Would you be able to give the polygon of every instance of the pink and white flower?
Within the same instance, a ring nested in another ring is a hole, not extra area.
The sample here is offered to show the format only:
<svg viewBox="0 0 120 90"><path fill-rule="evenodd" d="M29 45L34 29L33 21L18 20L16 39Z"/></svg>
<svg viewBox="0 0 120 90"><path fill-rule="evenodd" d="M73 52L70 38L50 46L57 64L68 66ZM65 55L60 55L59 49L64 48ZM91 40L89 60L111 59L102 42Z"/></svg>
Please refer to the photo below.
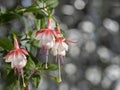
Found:
<svg viewBox="0 0 120 90"><path fill-rule="evenodd" d="M58 81L59 82L63 81L61 79L61 70L60 72L61 64L65 63L64 62L64 59L63 61L65 54L66 56L66 51L68 51L68 46L67 42L69 42L76 43L70 40L66 40L63 36L61 32L59 27L57 25L56 31L56 35L55 33L56 38L55 39L55 43L52 49L52 52L55 57L56 55L56 60L58 63L59 70L58 71L58 78L59 76Z"/></svg>
<svg viewBox="0 0 120 90"><path fill-rule="evenodd" d="M18 74L18 80L20 80L20 75L22 75L23 81L24 83L23 69L26 65L27 61L26 55L28 55L28 52L24 49L22 49L19 47L17 39L16 39L14 35L14 50L11 50L4 58L6 63L7 61L8 63L11 62L11 68L14 68L16 70L17 68Z"/></svg>
<svg viewBox="0 0 120 90"><path fill-rule="evenodd" d="M47 27L45 29L41 29L35 33L35 39L38 40L39 40L39 46L44 48L46 51L46 63L45 68L47 69L48 68L47 65L48 61L49 49L53 47L55 41L55 37L54 36L55 32L56 31L52 30L51 25L51 18L49 18L47 23Z"/></svg>
<svg viewBox="0 0 120 90"><path fill-rule="evenodd" d="M47 26L45 29L40 29L40 30L36 32L35 37L35 39L39 40L39 46L42 47L46 47L48 49L52 48L54 44L55 38L54 36L55 32L56 31L52 30L51 25L51 19L48 19Z"/></svg>
<svg viewBox="0 0 120 90"><path fill-rule="evenodd" d="M59 55L64 56L66 55L66 51L68 51L68 46L66 42L65 43L65 38L64 38L60 36L56 38L55 43L52 49L53 55L55 56Z"/></svg>
<svg viewBox="0 0 120 90"><path fill-rule="evenodd" d="M61 34L59 26L58 28L57 26L56 31L55 37L56 36L54 45L52 49L52 52L55 57L56 55L56 60L58 63L58 69L59 67L58 74L58 82L61 82L62 81L61 76L61 72L60 67L61 69L61 63L65 62L64 61L63 58L66 54L66 51L68 51L68 46L66 42L64 41L66 41L62 34Z"/></svg>

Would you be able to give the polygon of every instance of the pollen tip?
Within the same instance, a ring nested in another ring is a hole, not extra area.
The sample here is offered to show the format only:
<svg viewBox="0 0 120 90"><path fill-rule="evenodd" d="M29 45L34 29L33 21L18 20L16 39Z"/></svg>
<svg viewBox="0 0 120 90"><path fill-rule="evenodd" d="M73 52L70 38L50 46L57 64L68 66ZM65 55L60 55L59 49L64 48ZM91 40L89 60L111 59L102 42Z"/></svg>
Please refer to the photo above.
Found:
<svg viewBox="0 0 120 90"><path fill-rule="evenodd" d="M23 86L26 87L26 85L27 84L23 83Z"/></svg>
<svg viewBox="0 0 120 90"><path fill-rule="evenodd" d="M55 80L59 83L63 81L62 80L61 78L57 78L56 76Z"/></svg>
<svg viewBox="0 0 120 90"><path fill-rule="evenodd" d="M48 65L46 63L45 65L45 69L48 69Z"/></svg>

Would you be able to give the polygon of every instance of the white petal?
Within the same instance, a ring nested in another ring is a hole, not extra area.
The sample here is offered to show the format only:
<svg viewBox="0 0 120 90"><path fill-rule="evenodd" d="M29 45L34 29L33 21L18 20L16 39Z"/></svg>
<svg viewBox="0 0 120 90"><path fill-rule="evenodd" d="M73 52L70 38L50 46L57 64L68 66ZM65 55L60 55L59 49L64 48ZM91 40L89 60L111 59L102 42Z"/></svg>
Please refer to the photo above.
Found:
<svg viewBox="0 0 120 90"><path fill-rule="evenodd" d="M20 52L12 62L13 63L13 67L17 67L22 68L26 65L27 59L26 61L26 56L23 54L21 53Z"/></svg>
<svg viewBox="0 0 120 90"><path fill-rule="evenodd" d="M35 39L40 40L41 40L42 34L38 34L35 38Z"/></svg>
<svg viewBox="0 0 120 90"><path fill-rule="evenodd" d="M53 55L56 55L54 56L59 55L65 56L66 54L67 49L68 51L68 45L64 42L56 42L52 49Z"/></svg>
<svg viewBox="0 0 120 90"><path fill-rule="evenodd" d="M54 40L55 40L54 35L52 35L48 34L46 37L46 41L49 42L50 42Z"/></svg>
<svg viewBox="0 0 120 90"><path fill-rule="evenodd" d="M64 42L62 42L62 45L67 52L68 50L68 45Z"/></svg>
<svg viewBox="0 0 120 90"><path fill-rule="evenodd" d="M20 60L25 59L26 59L26 56L24 54L20 53L15 57Z"/></svg>
<svg viewBox="0 0 120 90"><path fill-rule="evenodd" d="M17 60L11 63L12 65L13 63L13 67L20 68L22 68L26 65L27 61L28 60L24 59L22 60Z"/></svg>
<svg viewBox="0 0 120 90"><path fill-rule="evenodd" d="M52 52L55 57L58 53L57 52L57 50L53 49L52 49Z"/></svg>
<svg viewBox="0 0 120 90"><path fill-rule="evenodd" d="M14 68L13 62L11 62L11 68Z"/></svg>
<svg viewBox="0 0 120 90"><path fill-rule="evenodd" d="M19 64L20 67L22 68L26 65L27 61L25 58L24 60L22 60Z"/></svg>
<svg viewBox="0 0 120 90"><path fill-rule="evenodd" d="M10 55L5 61L6 62L12 62L14 57L14 54Z"/></svg>
<svg viewBox="0 0 120 90"><path fill-rule="evenodd" d="M61 51L63 52L58 52L59 55L64 56L66 55L66 51Z"/></svg>
<svg viewBox="0 0 120 90"><path fill-rule="evenodd" d="M49 41L46 45L48 48L49 49L53 47L54 43L52 40L50 43Z"/></svg>

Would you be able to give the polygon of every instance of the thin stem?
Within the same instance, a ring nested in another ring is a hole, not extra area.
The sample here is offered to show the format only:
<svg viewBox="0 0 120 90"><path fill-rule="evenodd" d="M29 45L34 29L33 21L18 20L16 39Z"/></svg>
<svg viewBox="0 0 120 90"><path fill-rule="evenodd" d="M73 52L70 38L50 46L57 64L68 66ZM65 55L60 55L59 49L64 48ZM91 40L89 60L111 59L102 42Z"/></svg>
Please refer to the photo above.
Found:
<svg viewBox="0 0 120 90"><path fill-rule="evenodd" d="M65 57L61 56L61 64L64 65L64 58Z"/></svg>
<svg viewBox="0 0 120 90"><path fill-rule="evenodd" d="M20 90L20 81L18 79L18 90Z"/></svg>
<svg viewBox="0 0 120 90"><path fill-rule="evenodd" d="M21 71L22 79L23 82L23 86L26 87L24 80L24 73L22 69Z"/></svg>
<svg viewBox="0 0 120 90"><path fill-rule="evenodd" d="M52 16L52 18L54 21L56 25L57 28L58 24L58 23L56 19L54 19L56 18Z"/></svg>
<svg viewBox="0 0 120 90"><path fill-rule="evenodd" d="M59 56L58 61L58 69L59 67L58 72L59 82L63 81L61 79L61 66L60 59L61 61L61 56Z"/></svg>
<svg viewBox="0 0 120 90"><path fill-rule="evenodd" d="M20 90L20 75L21 73L19 69L18 70L18 90Z"/></svg>
<svg viewBox="0 0 120 90"><path fill-rule="evenodd" d="M37 72L38 68L34 68L31 72L28 78L28 81L31 77L31 76Z"/></svg>
<svg viewBox="0 0 120 90"><path fill-rule="evenodd" d="M45 68L48 69L48 59L49 51L50 50L46 49L46 61Z"/></svg>

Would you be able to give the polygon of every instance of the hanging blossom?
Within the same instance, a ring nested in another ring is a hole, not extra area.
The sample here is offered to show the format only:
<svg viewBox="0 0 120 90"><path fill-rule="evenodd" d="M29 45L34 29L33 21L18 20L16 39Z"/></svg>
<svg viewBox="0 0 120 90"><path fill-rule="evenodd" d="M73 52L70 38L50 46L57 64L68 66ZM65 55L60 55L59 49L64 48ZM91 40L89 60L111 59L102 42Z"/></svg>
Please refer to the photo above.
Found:
<svg viewBox="0 0 120 90"><path fill-rule="evenodd" d="M8 63L11 62L11 68L15 68L14 69L16 73L16 69L18 72L18 90L20 90L20 76L22 76L23 84L24 88L25 87L24 78L24 74L23 69L26 65L27 61L26 58L27 60L26 55L28 55L28 53L25 49L21 49L18 44L18 42L15 35L14 36L14 50L11 50L4 58L6 63L7 61Z"/></svg>
<svg viewBox="0 0 120 90"><path fill-rule="evenodd" d="M52 30L51 25L51 18L49 18L47 23L47 27L45 29L41 29L36 32L35 35L35 39L38 40L39 40L39 46L44 48L44 49L46 53L46 62L45 67L47 70L48 66L47 65L48 61L49 49L53 47L55 41L55 37L54 36L55 32L56 31Z"/></svg>
<svg viewBox="0 0 120 90"><path fill-rule="evenodd" d="M55 39L55 43L52 49L52 52L55 57L56 55L56 60L58 63L58 69L59 67L58 74L58 82L61 82L62 81L61 76L61 69L60 71L61 67L61 63L63 66L64 62L64 58L66 54L66 51L68 51L68 47L67 42L70 42L75 43L70 40L67 40L65 39L60 31L60 29L57 25L56 31L56 35L55 33L56 38Z"/></svg>

